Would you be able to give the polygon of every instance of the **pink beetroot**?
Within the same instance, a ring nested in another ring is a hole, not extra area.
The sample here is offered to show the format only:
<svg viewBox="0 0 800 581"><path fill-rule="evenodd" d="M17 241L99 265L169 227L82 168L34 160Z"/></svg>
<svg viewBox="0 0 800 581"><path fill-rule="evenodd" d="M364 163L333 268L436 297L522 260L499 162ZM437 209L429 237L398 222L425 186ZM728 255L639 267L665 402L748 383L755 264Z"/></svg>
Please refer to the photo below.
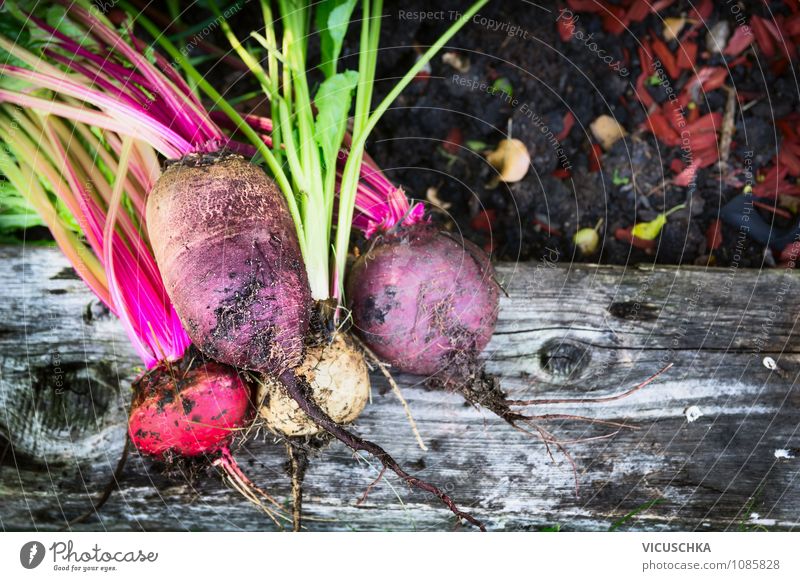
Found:
<svg viewBox="0 0 800 581"><path fill-rule="evenodd" d="M499 287L494 278L494 270L486 254L469 241L459 241L427 224L420 224L382 235L373 247L356 261L349 277L348 294L356 330L376 353L401 371L430 376L461 361L477 358L492 336L498 315Z"/></svg>

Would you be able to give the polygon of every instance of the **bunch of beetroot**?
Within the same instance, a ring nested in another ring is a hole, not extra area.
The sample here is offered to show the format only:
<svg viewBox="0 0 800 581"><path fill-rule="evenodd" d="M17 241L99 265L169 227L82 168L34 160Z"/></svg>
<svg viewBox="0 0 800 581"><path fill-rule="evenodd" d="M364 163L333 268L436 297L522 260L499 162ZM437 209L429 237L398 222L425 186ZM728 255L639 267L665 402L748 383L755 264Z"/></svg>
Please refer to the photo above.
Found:
<svg viewBox="0 0 800 581"><path fill-rule="evenodd" d="M248 53L223 18L220 23L231 44L263 86L273 108L268 144L259 136L253 143L266 159L275 180L238 157L210 153L189 156L170 165L152 191L147 204L147 222L155 255L165 277L165 285L193 343L208 356L227 365L259 372L279 387L268 391L261 416L273 420L271 427L287 436L301 431L303 420L309 421L355 450L367 451L409 484L437 495L456 515L482 527L478 521L460 510L442 490L405 472L385 450L345 429L329 412L336 407L348 418L357 416L366 401L368 381L361 353L353 346L342 329L344 300L343 282L350 242L350 227L357 202L365 141L382 113L425 63L487 0L479 1L426 53L374 112L371 107L383 2L367 0L361 3L361 37L358 70L338 71L338 58L349 17L357 3L332 1L316 4L284 0L277 3L283 38L279 41L269 1L262 2L266 35L251 34L268 52L267 70ZM307 46L311 22L315 21L322 40L321 69L325 77L312 98L308 77ZM482 307L488 309L483 333L488 340L496 317L497 295L495 289ZM295 425L286 426L287 415L294 415L293 404L304 414ZM355 110L351 137L346 130L352 102ZM441 313L455 319L469 306L463 300L458 312ZM347 138L349 146L343 168L339 162ZM476 356L486 340L471 343ZM173 46L164 47L177 57Z"/></svg>
<svg viewBox="0 0 800 581"><path fill-rule="evenodd" d="M486 0L480 1L439 40L376 111L370 111L382 2L366 1L362 3L362 52L358 71L337 72L336 61L345 31L328 25L337 2L324 2L314 10L317 23L326 39L325 79L312 101L306 76L306 41L312 8L304 2L278 2L284 37L281 48L275 45L274 25L268 1L263 3L270 55L282 52L282 83L272 83L273 118L268 138L257 133L224 101L166 39L162 45L209 96L215 99L252 146L232 141L217 127L183 79L156 52L146 57L126 18L115 24L83 2L65 3L58 24L20 6L12 16L49 37L33 53L7 40L4 47L15 59L3 65L3 74L23 85L3 88L0 99L48 118L53 116L90 125L107 136L122 135L126 144L142 139L168 159L162 175L125 149L111 152L121 161L120 174L131 174L148 193L130 206L131 195L120 186L103 207L101 229L113 234L119 216L130 215L147 228L141 243L157 283L146 296L137 295L139 279L130 272L140 256L114 261L111 240L97 251L112 257L102 265L110 275L114 310L124 321L136 319L132 341L147 344L147 372L136 382L129 429L131 440L140 452L165 460L206 456L223 469L235 486L254 499L260 491L235 467L228 449L237 433L251 423L254 391L269 396L255 403L274 430L292 436L299 422L310 422L356 449L369 452L408 483L438 495L456 514L479 525L436 487L405 472L385 450L350 433L341 423L355 418L366 403L369 386L364 360L342 329L343 284L350 226L358 195L365 140L382 112L424 64ZM163 327L165 315L144 311L155 303L181 320L154 333L154 318ZM243 158L255 149L264 157L273 178ZM352 99L356 106L352 136L345 135ZM61 30L77 28L85 35L79 42ZM159 32L143 17L138 21L156 37ZM353 139L342 165L340 152L346 140ZM121 309L118 295L138 298Z"/></svg>
<svg viewBox="0 0 800 581"><path fill-rule="evenodd" d="M391 185L365 152L366 141L383 113L429 60L488 0L479 0L434 43L375 109L371 105L380 33L381 0L362 0L358 70L339 71L339 53L357 0L278 1L275 15L270 2L261 0L265 31L250 34L267 52L267 68L262 67L221 18L222 30L270 99L271 120L238 114L151 22L122 2L130 17L112 23L83 0L65 2L57 23L21 7L10 15L48 39L30 51L4 38L0 44L13 58L0 66L2 74L20 85L0 86L0 102L20 107L39 120L48 139L51 120L90 127L102 135L102 172L81 154L54 174L69 176L77 198L73 211L100 265L96 272L73 260L92 289L102 288L95 279L107 276L108 295L98 294L124 322L148 369L136 383L128 434L139 452L164 460L203 458L221 469L230 483L277 521L282 517L276 501L242 475L229 450L234 441L257 418L288 441L291 458L301 449L292 443L322 430L354 449L368 452L407 483L437 496L455 515L483 529L482 523L463 511L441 489L406 472L384 449L343 427L356 419L369 399L369 379L363 353L374 354L398 370L429 376L435 386L459 390L474 404L484 405L514 425L534 419L513 408L541 403L508 400L496 381L484 373L478 358L495 329L500 289L487 254L472 244L437 231L399 189ZM157 51L143 57L144 44L133 35L133 20L144 28L225 115L210 115L186 82ZM321 83L312 96L307 58L312 22L321 38ZM76 185L90 173L118 176L101 199ZM348 270L352 225L362 230L369 244ZM271 174L245 159L257 152ZM367 346L360 349L349 332L350 324ZM161 173L153 149L166 159ZM64 30L82 30L80 42Z"/></svg>

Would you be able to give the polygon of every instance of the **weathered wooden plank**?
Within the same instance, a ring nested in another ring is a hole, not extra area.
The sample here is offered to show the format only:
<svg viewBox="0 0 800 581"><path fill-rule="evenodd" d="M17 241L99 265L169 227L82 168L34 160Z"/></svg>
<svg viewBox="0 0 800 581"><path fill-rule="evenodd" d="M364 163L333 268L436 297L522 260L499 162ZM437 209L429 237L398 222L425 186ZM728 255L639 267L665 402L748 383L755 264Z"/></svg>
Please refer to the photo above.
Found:
<svg viewBox="0 0 800 581"><path fill-rule="evenodd" d="M486 353L489 369L515 397L570 397L608 394L636 383L670 361L675 366L655 384L629 398L599 405L550 405L541 413L568 413L636 424L638 431L624 430L612 439L567 445L578 468L580 492L576 497L570 464L558 453L552 462L542 443L465 404L459 395L427 391L416 377L399 378L430 451L417 448L402 411L381 377L374 377L374 401L358 421L358 432L383 444L414 471L440 484L497 530L537 529L552 523L567 529L605 529L629 512L656 498L661 500L623 526L651 530L722 530L755 527L793 529L800 520L800 404L796 381L800 363L795 326L800 307L797 275L790 271L705 270L694 268L614 268L546 262L498 267L510 297L503 299L498 330ZM54 529L84 510L113 468L122 441L124 409L137 362L119 325L94 302L54 249L0 248L0 262L5 288L0 308L0 436L16 444L6 451L0 471L0 523L4 529ZM179 476L164 477L153 464L134 455L127 468L119 490L97 518L78 527L85 529L264 530L272 526L211 474L189 481ZM315 530L433 530L453 528L453 519L432 497L410 490L389 476L359 507L355 503L377 473L372 460L357 458L335 443L314 459L306 480L308 527ZM282 498L289 498L283 445L269 437L249 444L237 454L250 476ZM558 420L547 427L566 441L608 433L608 428ZM778 372L763 367L765 355L778 361ZM687 411L702 414L691 423Z"/></svg>

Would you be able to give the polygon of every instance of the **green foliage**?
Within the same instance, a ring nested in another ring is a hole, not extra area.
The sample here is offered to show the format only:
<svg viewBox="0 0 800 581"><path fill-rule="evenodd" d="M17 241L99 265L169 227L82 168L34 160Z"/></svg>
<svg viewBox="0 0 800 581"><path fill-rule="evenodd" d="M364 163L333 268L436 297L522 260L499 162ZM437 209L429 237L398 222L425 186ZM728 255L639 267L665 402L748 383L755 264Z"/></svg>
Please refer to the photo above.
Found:
<svg viewBox="0 0 800 581"><path fill-rule="evenodd" d="M482 141L478 140L467 140L465 144L471 150L479 153L490 149L490 146L486 143Z"/></svg>
<svg viewBox="0 0 800 581"><path fill-rule="evenodd" d="M314 101L318 111L315 126L315 139L322 149L324 160L335 160L346 131L353 93L358 83L358 73L354 71L346 71L326 79L320 86L316 94Z"/></svg>
<svg viewBox="0 0 800 581"><path fill-rule="evenodd" d="M492 85L492 92L495 94L499 92L504 93L509 97L513 97L513 87L511 83L506 77L501 77L496 79Z"/></svg>
<svg viewBox="0 0 800 581"><path fill-rule="evenodd" d="M336 66L351 17L357 0L324 0L316 6L316 22L321 38L321 59L320 68L328 79L336 75Z"/></svg>
<svg viewBox="0 0 800 581"><path fill-rule="evenodd" d="M612 179L612 183L617 186L626 185L630 182L629 177L620 176L618 169L615 169L613 175Z"/></svg>
<svg viewBox="0 0 800 581"><path fill-rule="evenodd" d="M0 236L3 240L9 235L34 226L40 226L44 224L33 207L29 203L8 181L0 176Z"/></svg>
<svg viewBox="0 0 800 581"><path fill-rule="evenodd" d="M615 531L630 520L636 515L646 511L655 506L665 501L661 498L655 498L655 499L645 502L616 521L609 526L609 532Z"/></svg>

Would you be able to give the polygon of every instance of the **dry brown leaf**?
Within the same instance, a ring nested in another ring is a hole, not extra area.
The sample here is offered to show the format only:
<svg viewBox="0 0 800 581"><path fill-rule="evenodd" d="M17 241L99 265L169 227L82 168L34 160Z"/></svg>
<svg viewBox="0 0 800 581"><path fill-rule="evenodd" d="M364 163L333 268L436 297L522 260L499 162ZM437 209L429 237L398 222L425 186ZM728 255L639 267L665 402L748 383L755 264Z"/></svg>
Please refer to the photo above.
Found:
<svg viewBox="0 0 800 581"><path fill-rule="evenodd" d="M668 42L677 39L680 32L687 23L687 19L684 15L680 17L673 17L664 19L664 28L662 34L663 38Z"/></svg>
<svg viewBox="0 0 800 581"><path fill-rule="evenodd" d="M531 158L527 148L523 142L517 139L505 139L499 143L496 149L487 155L487 160L499 173L498 179L503 182L510 183L518 182L524 178L530 167Z"/></svg>
<svg viewBox="0 0 800 581"><path fill-rule="evenodd" d="M454 52L445 52L442 56L442 61L450 66L462 74L467 73L470 69L471 64L469 58L458 53Z"/></svg>
<svg viewBox="0 0 800 581"><path fill-rule="evenodd" d="M448 202L441 200L438 196L439 188L431 186L432 187L427 188L426 194L426 198L429 203L433 206L442 210L448 210L452 204Z"/></svg>
<svg viewBox="0 0 800 581"><path fill-rule="evenodd" d="M606 115L601 115L594 120L590 126L591 131L596 140L600 143L604 150L608 150L620 139L624 137L627 133L623 127L613 117Z"/></svg>

